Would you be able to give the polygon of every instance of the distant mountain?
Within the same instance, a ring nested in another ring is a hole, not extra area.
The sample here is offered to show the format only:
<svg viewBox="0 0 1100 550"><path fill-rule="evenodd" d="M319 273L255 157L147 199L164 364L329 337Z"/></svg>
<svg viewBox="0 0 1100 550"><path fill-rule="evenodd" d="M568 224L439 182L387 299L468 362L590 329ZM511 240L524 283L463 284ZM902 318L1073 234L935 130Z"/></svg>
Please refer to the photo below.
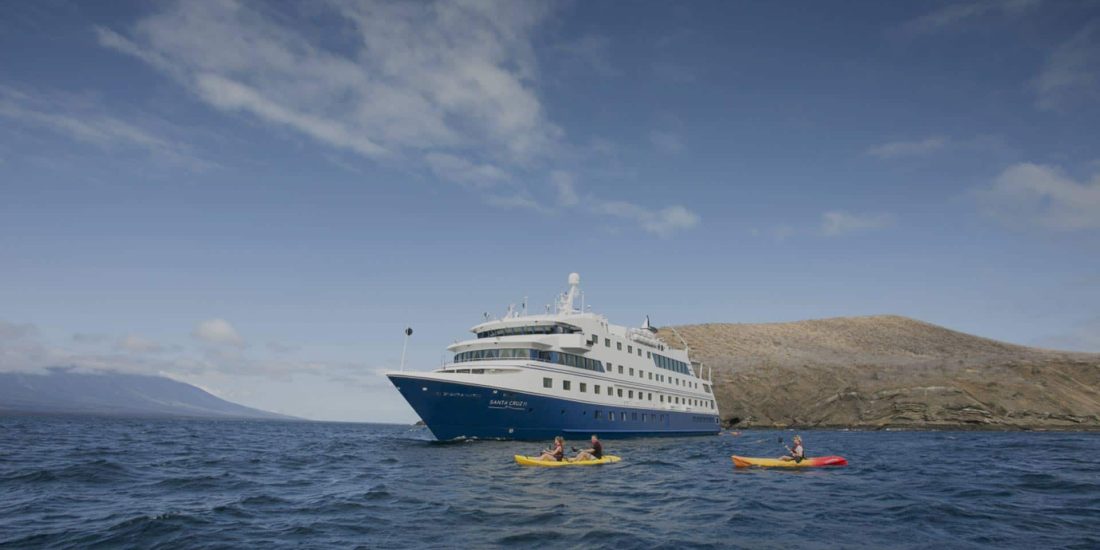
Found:
<svg viewBox="0 0 1100 550"><path fill-rule="evenodd" d="M1063 352L1008 344L955 331L900 316L867 316L764 324L705 324L661 328L659 336L674 347L682 347L681 337L691 348L693 360L701 360L714 370L714 392L727 426L794 427L1050 429L1100 429L1100 354Z"/></svg>
<svg viewBox="0 0 1100 550"><path fill-rule="evenodd" d="M0 413L59 414L88 414L128 416L185 417L256 419L293 419L291 417L242 406L216 397L197 387L163 377L104 372L100 373L75 372L69 369L55 368L43 374L23 373L0 373Z"/></svg>

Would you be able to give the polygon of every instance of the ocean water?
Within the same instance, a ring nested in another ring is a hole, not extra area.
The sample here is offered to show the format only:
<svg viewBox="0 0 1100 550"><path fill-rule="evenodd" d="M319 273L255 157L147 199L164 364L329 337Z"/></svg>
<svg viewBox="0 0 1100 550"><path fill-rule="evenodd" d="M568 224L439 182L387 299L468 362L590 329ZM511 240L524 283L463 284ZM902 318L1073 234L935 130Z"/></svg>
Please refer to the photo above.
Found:
<svg viewBox="0 0 1100 550"><path fill-rule="evenodd" d="M589 468L522 468L513 463L512 454L532 454L543 445L527 442L436 443L423 428L363 424L40 417L0 417L0 547L261 547L470 548L508 546L651 548L884 548L1100 548L1100 434L1072 433L878 432L802 431L808 454L847 456L850 467L824 470L734 470L728 455L776 456L783 451L776 440L791 432L747 431L740 436L607 441L606 449L625 458L620 464Z"/></svg>

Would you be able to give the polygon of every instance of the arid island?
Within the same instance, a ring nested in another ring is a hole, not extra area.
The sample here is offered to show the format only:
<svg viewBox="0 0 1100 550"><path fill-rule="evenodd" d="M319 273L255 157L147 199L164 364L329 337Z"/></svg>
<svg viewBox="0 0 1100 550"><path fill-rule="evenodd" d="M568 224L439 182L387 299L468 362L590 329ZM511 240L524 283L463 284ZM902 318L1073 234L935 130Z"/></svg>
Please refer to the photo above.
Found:
<svg viewBox="0 0 1100 550"><path fill-rule="evenodd" d="M694 359L713 369L715 394L720 406L723 424L727 427L901 429L1076 430L1100 430L1100 354L1056 351L1010 344L963 333L901 316L869 316L762 324L703 324L661 328L659 335L666 342L678 347L689 346Z"/></svg>

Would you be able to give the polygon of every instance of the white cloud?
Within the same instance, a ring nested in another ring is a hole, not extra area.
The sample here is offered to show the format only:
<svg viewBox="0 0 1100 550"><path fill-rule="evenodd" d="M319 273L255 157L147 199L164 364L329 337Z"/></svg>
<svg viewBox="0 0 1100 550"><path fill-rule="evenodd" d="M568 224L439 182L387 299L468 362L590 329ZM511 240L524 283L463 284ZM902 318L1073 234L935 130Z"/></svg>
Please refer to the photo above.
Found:
<svg viewBox="0 0 1100 550"><path fill-rule="evenodd" d="M150 131L132 123L102 113L95 109L64 98L42 93L23 91L0 85L0 116L19 123L47 130L65 137L103 149L112 150L135 149L145 151L175 164L184 165L192 169L201 170L208 168L211 164L191 154L187 145L163 138Z"/></svg>
<svg viewBox="0 0 1100 550"><path fill-rule="evenodd" d="M117 342L116 348L122 351L136 353L158 353L164 350L163 346L153 341L140 336L131 334L124 337Z"/></svg>
<svg viewBox="0 0 1100 550"><path fill-rule="evenodd" d="M653 147L659 151L665 153L672 154L681 152L684 148L682 141L678 135L672 132L658 131L652 131L649 135L649 140Z"/></svg>
<svg viewBox="0 0 1100 550"><path fill-rule="evenodd" d="M508 181L510 177L507 172L493 165L485 163L476 163L458 156L440 153L427 154L424 159L432 172L440 179L478 187L488 187Z"/></svg>
<svg viewBox="0 0 1100 550"><path fill-rule="evenodd" d="M887 214L855 214L842 211L830 211L822 214L821 232L827 236L838 236L855 232L859 232L889 227L893 222L893 217Z"/></svg>
<svg viewBox="0 0 1100 550"><path fill-rule="evenodd" d="M209 3L179 2L143 19L125 35L110 29L97 30L100 45L139 58L176 79L216 109L245 112L266 121L292 128L314 139L373 158L390 152L451 151L474 147L498 152L509 161L522 161L544 154L560 135L560 130L547 120L531 82L536 73L531 40L548 9L538 3L503 1L493 2L426 2L420 3L334 2L326 14L332 26L347 30L339 49L321 45L298 24L308 19L230 1Z"/></svg>
<svg viewBox="0 0 1100 550"><path fill-rule="evenodd" d="M569 207L575 205L580 201L575 189L575 182L572 174L564 171L553 171L550 176L551 182L555 187L557 191L557 203L561 206Z"/></svg>
<svg viewBox="0 0 1100 550"><path fill-rule="evenodd" d="M165 74L215 110L239 114L370 160L407 166L474 189L490 205L547 212L577 203L575 184L552 174L572 150L560 128L549 119L537 92L539 70L533 47L553 5L523 0L388 2L334 0L319 7L276 6L228 1L181 2L164 5L128 29L96 28L100 46L134 57ZM638 205L635 210L615 208L621 218L636 220L645 231L663 236L697 224L699 218L682 206L653 211ZM588 61L597 71L606 70L608 41L594 36L560 47ZM671 152L682 148L677 135L654 135L655 145ZM327 28L341 30L321 41L309 23L323 17ZM551 173L549 189L531 189L522 182L545 181L545 173ZM496 188L504 183L510 187L504 194Z"/></svg>
<svg viewBox="0 0 1100 550"><path fill-rule="evenodd" d="M297 129L311 137L338 147L348 149L368 157L381 157L387 152L369 138L348 129L346 125L338 121L312 115L288 108L266 98L256 90L246 85L213 74L200 74L197 78L196 87L199 94L210 103L225 110L239 110L249 112L275 123L284 124Z"/></svg>
<svg viewBox="0 0 1100 550"><path fill-rule="evenodd" d="M1057 48L1048 58L1034 84L1037 95L1037 106L1044 110L1061 110L1076 104L1087 102L1094 102L1100 98L1100 21L1094 21L1075 34Z"/></svg>
<svg viewBox="0 0 1100 550"><path fill-rule="evenodd" d="M905 157L926 155L943 149L947 145L948 139L941 137L931 137L922 140L908 141L897 141L880 144L867 149L866 154L877 157L881 159L892 159Z"/></svg>
<svg viewBox="0 0 1100 550"><path fill-rule="evenodd" d="M227 320L216 318L203 321L197 324L191 335L204 342L212 344L239 347L244 346L244 341L236 330Z"/></svg>
<svg viewBox="0 0 1100 550"><path fill-rule="evenodd" d="M946 30L983 17L997 15L1005 17L1012 17L1021 15L1040 4L1042 0L968 0L970 1L949 2L943 7L909 21L905 24L904 29L911 33L932 33Z"/></svg>
<svg viewBox="0 0 1100 550"><path fill-rule="evenodd" d="M600 213L635 222L645 231L660 237L666 238L678 231L694 228L701 222L698 215L684 207L679 205L671 206L657 210L649 209L633 203L622 201L600 201L595 208Z"/></svg>
<svg viewBox="0 0 1100 550"><path fill-rule="evenodd" d="M486 203L500 208L509 210L518 209L529 210L545 214L550 213L551 209L548 208L529 196L522 194L500 195L489 194L483 197Z"/></svg>
<svg viewBox="0 0 1100 550"><path fill-rule="evenodd" d="M980 192L978 196L981 206L986 213L1012 225L1029 225L1057 231L1100 229L1100 174L1096 175L1089 181L1075 181L1056 167L1027 163L1012 165L1003 171L990 187Z"/></svg>

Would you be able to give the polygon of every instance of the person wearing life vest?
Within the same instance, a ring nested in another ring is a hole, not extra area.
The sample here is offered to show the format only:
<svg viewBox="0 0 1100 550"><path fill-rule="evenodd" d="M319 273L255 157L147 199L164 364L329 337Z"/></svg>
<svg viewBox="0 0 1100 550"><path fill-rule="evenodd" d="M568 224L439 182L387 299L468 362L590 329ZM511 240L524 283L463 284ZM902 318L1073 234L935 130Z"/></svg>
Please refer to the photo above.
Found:
<svg viewBox="0 0 1100 550"><path fill-rule="evenodd" d="M554 440L554 446L550 449L544 450L537 460L544 461L562 461L564 457L564 442L562 436L556 436Z"/></svg>
<svg viewBox="0 0 1100 550"><path fill-rule="evenodd" d="M598 460L602 458L603 454L602 444L598 439L597 435L593 434L590 439L590 448L581 450L572 460L574 462L579 461Z"/></svg>
<svg viewBox="0 0 1100 550"><path fill-rule="evenodd" d="M792 442L795 448L786 447L790 454L779 457L780 460L787 461L794 461L797 463L801 462L805 457L805 453L801 438L798 434L792 438Z"/></svg>

